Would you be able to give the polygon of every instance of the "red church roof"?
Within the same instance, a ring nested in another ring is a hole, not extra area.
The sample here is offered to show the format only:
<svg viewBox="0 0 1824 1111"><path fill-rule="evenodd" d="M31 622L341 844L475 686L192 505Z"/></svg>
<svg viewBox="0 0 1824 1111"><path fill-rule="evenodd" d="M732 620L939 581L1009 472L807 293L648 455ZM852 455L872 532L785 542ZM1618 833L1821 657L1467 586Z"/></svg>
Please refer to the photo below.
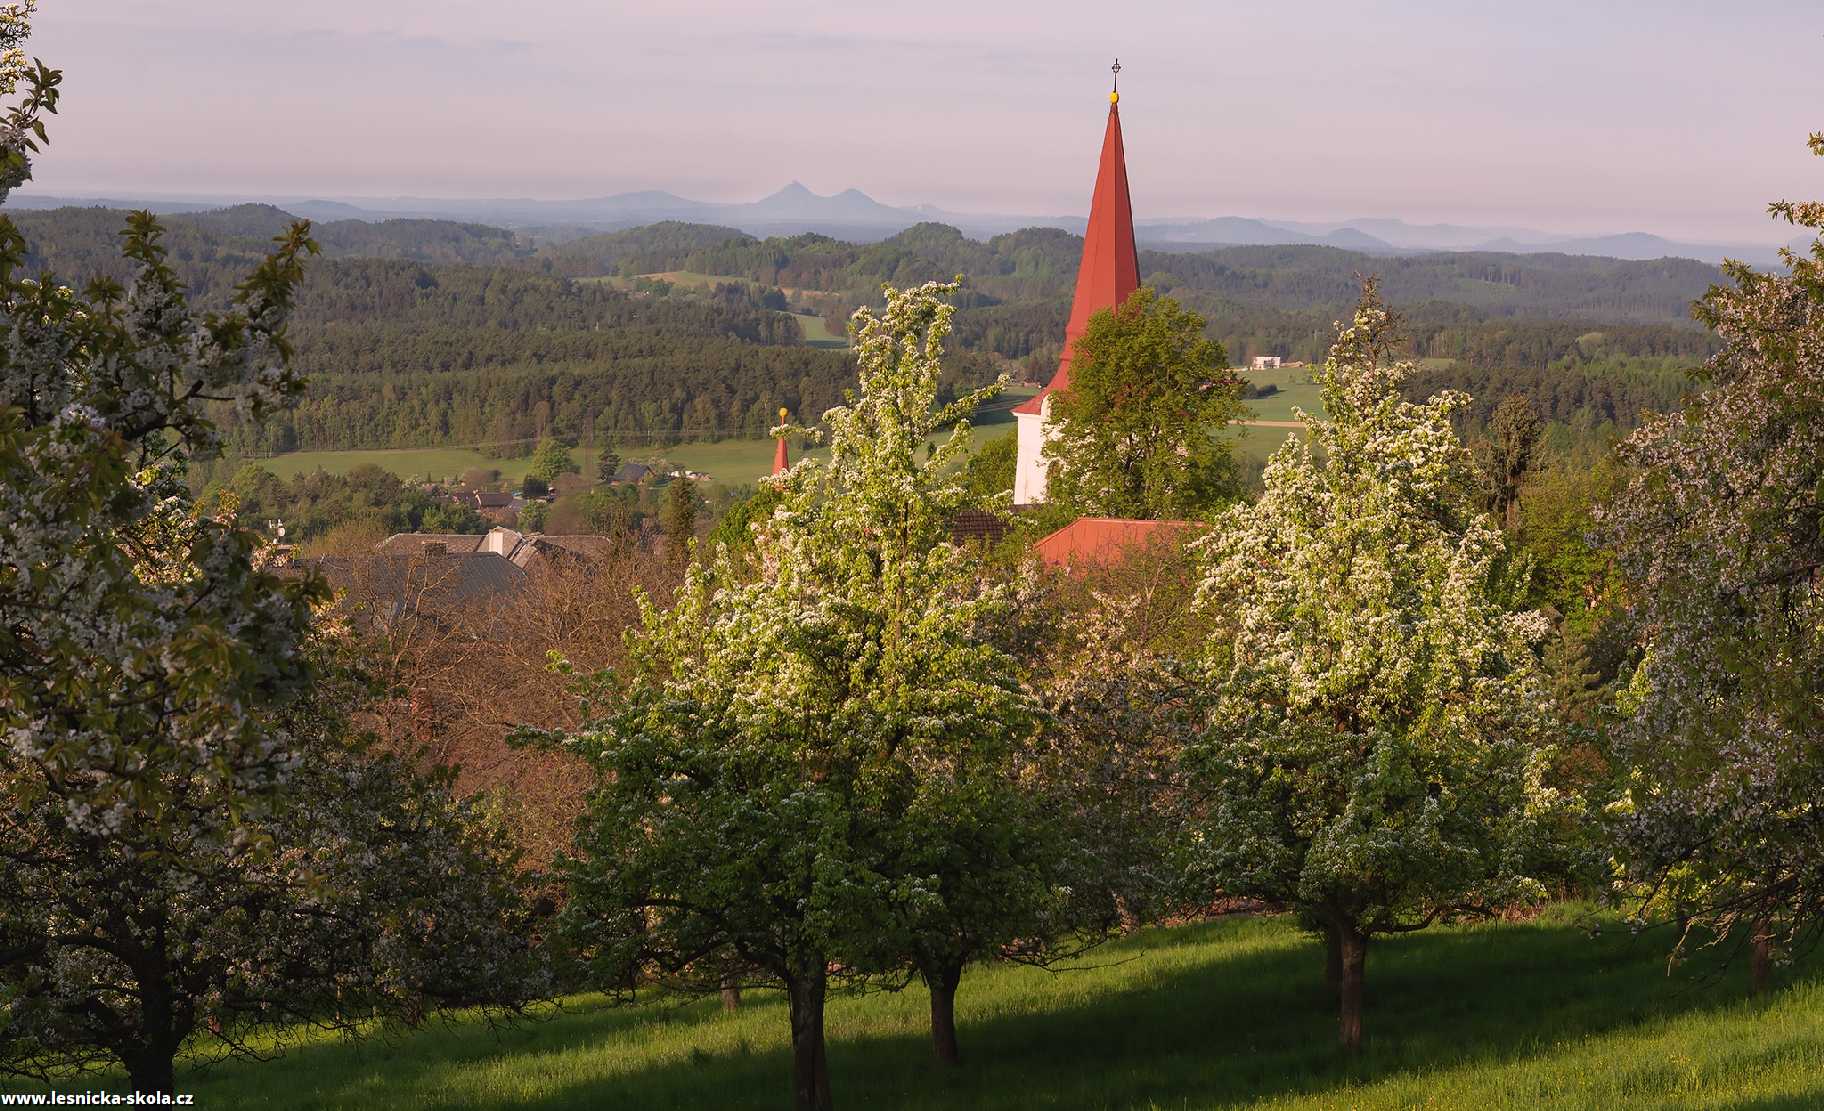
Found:
<svg viewBox="0 0 1824 1111"><path fill-rule="evenodd" d="M1111 566L1125 562L1128 558L1153 546L1174 543L1195 527L1192 522L1177 520L1145 520L1098 517L1082 517L1036 542L1033 549L1048 566L1081 569Z"/></svg>
<svg viewBox="0 0 1824 1111"><path fill-rule="evenodd" d="M1094 313L1120 306L1138 287L1139 281L1131 202L1124 160L1124 147L1117 104L1111 101L1105 134L1063 352L1057 372L1047 387L1014 409L1015 413L1038 414L1047 393L1067 388L1074 347Z"/></svg>
<svg viewBox="0 0 1824 1111"><path fill-rule="evenodd" d="M777 437L774 459L771 474L776 476L785 472L790 466L789 454L786 437L782 434ZM781 407L778 412L779 422L781 426L785 425L789 417L788 409Z"/></svg>

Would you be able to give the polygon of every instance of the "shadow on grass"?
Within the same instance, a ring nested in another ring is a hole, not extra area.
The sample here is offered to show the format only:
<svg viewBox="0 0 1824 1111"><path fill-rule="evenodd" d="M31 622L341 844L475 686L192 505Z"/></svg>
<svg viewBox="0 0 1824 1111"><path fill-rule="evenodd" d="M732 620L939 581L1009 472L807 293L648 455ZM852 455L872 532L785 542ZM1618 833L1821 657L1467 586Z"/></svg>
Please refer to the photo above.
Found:
<svg viewBox="0 0 1824 1111"><path fill-rule="evenodd" d="M1740 977L1717 978L1699 965L1667 979L1662 939L1590 935L1570 924L1439 931L1376 944L1369 957L1368 1045L1352 1059L1334 1049L1335 1013L1322 991L1321 952L1315 943L1288 944L1283 924L1228 921L1143 935L1102 953L1102 960L1135 959L1133 974L1117 985L1085 972L1080 992L1066 978L1053 1001L1037 1004L1004 985L972 1007L970 976L965 977L958 1005L965 1063L958 1071L936 1066L923 1031L844 1036L841 1012L832 1013L831 1071L839 1105L872 1108L971 1108L1208 1106L1326 1092L1385 1079L1507 1063L1552 1054L1556 1045L1740 1003ZM685 1006L569 1008L558 1021L530 1023L494 1038L472 1031L437 1042L308 1047L244 1080L315 1106L374 1106L416 1092L418 1105L442 1108L514 1105L548 1109L595 1107L779 1107L789 1102L783 1004L764 995L752 999L736 1019L723 1019L708 1001ZM639 1042L667 1026L746 1022L768 1039L763 1047L652 1053ZM619 1041L628 1057L611 1069L575 1059ZM534 1095L510 1092L512 1074L538 1076ZM1816 1106L1799 1099L1741 1104L1757 1108ZM489 1068L506 1074L505 1087L490 1092Z"/></svg>

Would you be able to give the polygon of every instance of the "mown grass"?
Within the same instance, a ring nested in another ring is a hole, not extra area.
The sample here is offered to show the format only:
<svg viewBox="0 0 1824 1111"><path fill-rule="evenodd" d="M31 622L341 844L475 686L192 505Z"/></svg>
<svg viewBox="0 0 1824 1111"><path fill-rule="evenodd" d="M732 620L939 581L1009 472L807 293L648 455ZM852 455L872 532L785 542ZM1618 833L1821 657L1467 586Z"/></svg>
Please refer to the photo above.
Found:
<svg viewBox="0 0 1824 1111"><path fill-rule="evenodd" d="M1366 1047L1352 1060L1334 1048L1334 1014L1323 992L1319 949L1282 918L1239 918L1144 933L1100 950L1078 971L993 967L970 971L958 1000L964 1067L947 1072L930 1060L923 990L838 998L828 1010L832 1076L839 1105L857 1108L1448 1108L1627 1107L1792 1108L1824 1105L1824 986L1805 969L1765 1002L1743 997L1743 973L1706 957L1667 975L1665 934L1632 936L1609 921L1599 934L1571 907L1529 923L1442 929L1376 944L1370 955ZM783 1003L766 993L751 993L738 1014L723 1015L714 1001L653 1000L625 1008L578 996L501 1032L467 1019L391 1040L314 1042L272 1062L218 1064L203 1074L180 1068L179 1081L204 1107L476 1109L493 1108L771 1108L787 1105L789 1064Z"/></svg>

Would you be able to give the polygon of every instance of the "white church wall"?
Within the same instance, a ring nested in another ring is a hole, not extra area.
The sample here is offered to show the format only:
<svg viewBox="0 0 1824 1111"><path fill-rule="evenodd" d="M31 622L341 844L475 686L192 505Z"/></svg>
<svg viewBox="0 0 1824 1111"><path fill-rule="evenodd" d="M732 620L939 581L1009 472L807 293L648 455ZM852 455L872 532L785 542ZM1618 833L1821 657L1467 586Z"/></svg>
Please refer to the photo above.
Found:
<svg viewBox="0 0 1824 1111"><path fill-rule="evenodd" d="M1022 505L1045 501L1047 482L1047 468L1044 449L1049 438L1046 417L1049 406L1048 401L1042 404L1041 412L1036 414L1016 413L1017 431L1017 456L1013 495L1013 504Z"/></svg>

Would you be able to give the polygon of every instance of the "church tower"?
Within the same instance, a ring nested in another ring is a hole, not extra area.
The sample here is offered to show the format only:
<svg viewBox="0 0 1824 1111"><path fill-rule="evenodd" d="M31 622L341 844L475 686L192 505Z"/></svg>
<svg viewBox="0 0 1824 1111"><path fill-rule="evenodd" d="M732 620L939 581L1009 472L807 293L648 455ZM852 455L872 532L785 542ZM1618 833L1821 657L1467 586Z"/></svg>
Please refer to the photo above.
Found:
<svg viewBox="0 0 1824 1111"><path fill-rule="evenodd" d="M1049 384L1032 398L1015 408L1018 450L1013 495L1014 505L1044 502L1047 482L1047 461L1043 452L1050 435L1047 425L1052 394L1068 389L1074 346L1094 313L1119 306L1139 285L1137 254L1118 106L1118 90L1110 93L1110 105L1092 202L1060 364ZM1118 78L1120 67L1117 60L1113 69Z"/></svg>

